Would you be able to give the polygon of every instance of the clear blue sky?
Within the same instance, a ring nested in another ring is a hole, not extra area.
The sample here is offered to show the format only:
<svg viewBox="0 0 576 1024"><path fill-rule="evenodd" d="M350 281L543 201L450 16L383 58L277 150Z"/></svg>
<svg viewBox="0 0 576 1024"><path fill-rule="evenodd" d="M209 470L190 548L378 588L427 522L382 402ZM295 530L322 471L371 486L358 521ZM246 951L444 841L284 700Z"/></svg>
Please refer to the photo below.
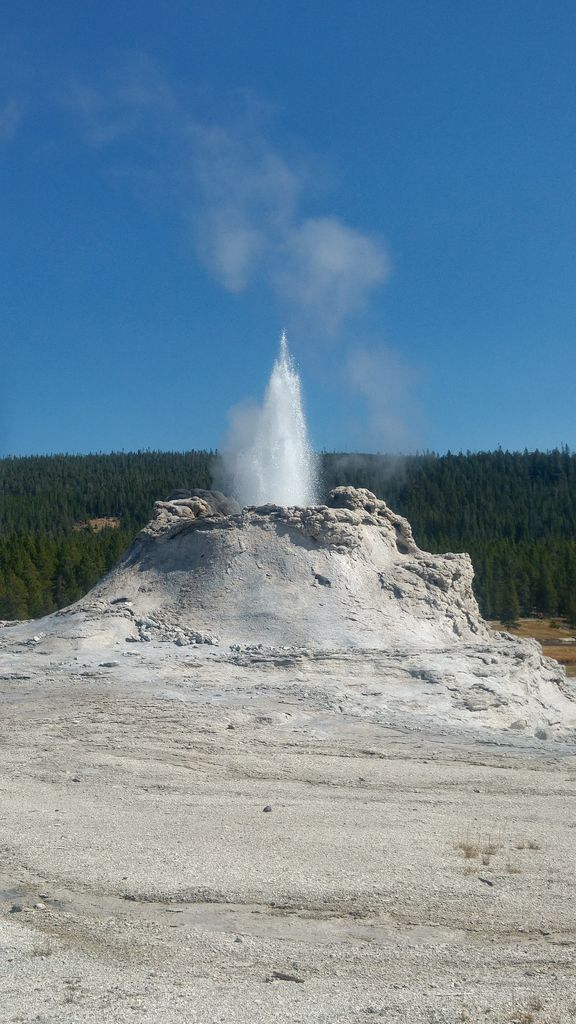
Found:
<svg viewBox="0 0 576 1024"><path fill-rule="evenodd" d="M231 405L262 393L283 325L301 370L313 440L318 448L378 450L576 447L574 384L576 369L576 4L554 0L233 0L57 0L5 0L0 9L0 140L2 279L0 309L0 451L4 454L218 446Z"/></svg>

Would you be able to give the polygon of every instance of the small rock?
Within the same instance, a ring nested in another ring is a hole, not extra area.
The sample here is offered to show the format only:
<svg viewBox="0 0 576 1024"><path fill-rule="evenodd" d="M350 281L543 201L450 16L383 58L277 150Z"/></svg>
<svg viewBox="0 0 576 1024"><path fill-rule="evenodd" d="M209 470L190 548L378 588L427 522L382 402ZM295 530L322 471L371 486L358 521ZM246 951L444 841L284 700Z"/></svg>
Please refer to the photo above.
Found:
<svg viewBox="0 0 576 1024"><path fill-rule="evenodd" d="M291 982L303 984L305 980L293 974L291 974L286 972L274 970L268 980L272 981L275 980Z"/></svg>
<svg viewBox="0 0 576 1024"><path fill-rule="evenodd" d="M271 805L267 805L263 807L263 812L266 813L272 812L272 807Z"/></svg>
<svg viewBox="0 0 576 1024"><path fill-rule="evenodd" d="M327 587L331 587L331 581L326 577L320 574L315 573L314 576L317 583L321 586Z"/></svg>
<svg viewBox="0 0 576 1024"><path fill-rule="evenodd" d="M41 910L46 909L46 905L42 902L37 902L39 903L34 904L34 909L38 909Z"/></svg>
<svg viewBox="0 0 576 1024"><path fill-rule="evenodd" d="M489 887L493 887L494 886L494 882L492 880L482 877L479 876L479 881L489 886Z"/></svg>
<svg viewBox="0 0 576 1024"><path fill-rule="evenodd" d="M534 736L539 739L544 740L549 739L549 734L548 730L542 727L538 727L535 731Z"/></svg>
<svg viewBox="0 0 576 1024"><path fill-rule="evenodd" d="M235 726L231 723L230 722L227 726L227 730L234 730L235 728Z"/></svg>
<svg viewBox="0 0 576 1024"><path fill-rule="evenodd" d="M235 943L242 943L243 941L243 940L240 936L236 936L234 940Z"/></svg>
<svg viewBox="0 0 576 1024"><path fill-rule="evenodd" d="M18 904L13 904L10 909L8 913L18 913L22 912L23 908L22 905Z"/></svg>

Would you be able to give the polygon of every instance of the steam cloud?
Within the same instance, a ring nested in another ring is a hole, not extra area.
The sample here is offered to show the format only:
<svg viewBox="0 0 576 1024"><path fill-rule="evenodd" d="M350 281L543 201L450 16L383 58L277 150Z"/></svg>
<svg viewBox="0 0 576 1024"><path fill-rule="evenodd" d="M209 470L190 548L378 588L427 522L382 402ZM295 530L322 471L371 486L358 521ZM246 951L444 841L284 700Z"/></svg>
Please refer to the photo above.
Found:
<svg viewBox="0 0 576 1024"><path fill-rule="evenodd" d="M389 452L407 452L417 440L419 428L419 412L412 397L416 374L391 347L380 345L376 347L355 347L349 353L345 368L346 386L362 399L364 410L362 435L367 434L371 444L380 447L384 441Z"/></svg>
<svg viewBox="0 0 576 1024"><path fill-rule="evenodd" d="M315 177L304 159L289 156L272 142L269 120L256 101L246 99L242 115L225 123L208 123L192 115L168 80L144 54L133 54L96 83L71 82L66 101L79 119L85 143L106 154L107 168L131 183L140 195L157 206L166 205L183 220L190 233L198 259L229 293L240 294L263 284L276 299L282 320L297 323L307 340L330 340L336 355L333 368L345 368L347 396L360 396L368 413L370 441L380 447L398 447L409 440L401 398L408 395L411 372L400 356L380 341L367 347L355 330L353 345L348 324L351 317L369 309L372 296L386 280L391 270L388 252L378 236L359 229L329 213L306 213L316 193ZM251 412L235 413L237 431L244 431Z"/></svg>
<svg viewBox="0 0 576 1024"><path fill-rule="evenodd" d="M194 153L193 164L202 202L197 218L197 245L200 256L228 290L239 293L258 279L264 279L277 298L303 311L325 330L335 331L350 314L364 307L372 290L384 282L389 272L389 257L380 241L351 227L335 216L301 217L299 210L306 183L305 175L293 167L258 134L247 135L222 128L203 129L195 125L193 133L198 143Z"/></svg>
<svg viewBox="0 0 576 1024"><path fill-rule="evenodd" d="M334 215L304 216L301 208L314 189L313 177L300 162L286 158L268 139L262 129L263 118L254 104L246 103L246 114L229 124L206 124L190 115L169 83L143 55L134 55L121 69L111 73L96 86L76 81L70 89L69 102L81 120L85 141L96 148L112 150L127 140L140 148L140 162L122 170L140 189L171 197L191 228L198 258L229 292L239 293L263 281L285 309L296 308L324 332L336 332L350 315L366 307L371 293L386 280L391 266L385 247L377 237L359 230Z"/></svg>

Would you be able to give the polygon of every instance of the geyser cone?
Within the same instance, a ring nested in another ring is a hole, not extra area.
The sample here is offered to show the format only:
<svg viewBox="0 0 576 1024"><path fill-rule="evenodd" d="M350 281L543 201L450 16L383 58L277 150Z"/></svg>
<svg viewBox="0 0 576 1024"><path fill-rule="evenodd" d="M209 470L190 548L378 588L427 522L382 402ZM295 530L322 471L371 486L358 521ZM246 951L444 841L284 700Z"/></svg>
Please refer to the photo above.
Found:
<svg viewBox="0 0 576 1024"><path fill-rule="evenodd" d="M201 675L219 664L252 667L256 690L271 685L291 688L305 682L326 708L337 700L363 715L398 709L463 724L530 729L540 736L575 726L575 702L562 669L534 642L492 632L480 616L472 590L472 566L466 554L433 555L417 549L408 523L367 491L337 487L327 505L301 508L270 505L242 510L223 495L213 492L181 492L171 500L156 503L154 519L140 534L119 565L79 603L35 624L21 624L20 633L32 628L52 644L65 640L81 647L113 645L116 653L128 654L126 640L140 645L139 655L177 667L180 661L172 645L195 648L193 663ZM39 637L31 636L24 643L35 644Z"/></svg>
<svg viewBox="0 0 576 1024"><path fill-rule="evenodd" d="M399 644L435 646L487 637L472 591L472 569L468 555L431 555L418 551L409 524L368 491L340 487L332 493L329 506L285 507L270 504L233 513L224 496L208 492L155 504L155 519L145 528L117 570L98 589L131 598L137 619L156 618L158 630L176 625L208 638L218 637L223 643L259 643L313 647L359 647L388 650Z"/></svg>

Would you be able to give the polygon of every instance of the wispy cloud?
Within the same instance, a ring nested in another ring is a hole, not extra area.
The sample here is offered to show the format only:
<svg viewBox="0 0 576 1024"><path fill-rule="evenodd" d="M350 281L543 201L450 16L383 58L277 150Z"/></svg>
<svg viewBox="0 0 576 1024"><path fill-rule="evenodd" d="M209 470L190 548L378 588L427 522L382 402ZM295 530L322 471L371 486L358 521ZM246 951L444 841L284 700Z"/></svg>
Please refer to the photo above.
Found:
<svg viewBox="0 0 576 1024"><path fill-rule="evenodd" d="M361 433L370 445L382 451L395 452L407 452L417 444L422 425L414 395L415 386L417 382L415 370L391 347L380 344L376 347L358 347L350 350L344 369L346 386L362 400L364 411Z"/></svg>
<svg viewBox="0 0 576 1024"><path fill-rule="evenodd" d="M378 341L365 346L349 342L359 324L356 315L370 309L374 298L390 274L391 264L386 245L377 233L363 230L325 209L319 209L317 180L310 168L314 157L295 156L275 141L269 114L257 100L247 97L236 119L206 120L185 102L158 68L143 55L133 54L97 83L73 82L67 101L75 110L85 142L106 155L107 165L156 204L160 198L179 214L191 237L198 260L227 292L240 294L264 284L277 301L282 320L306 325L305 337L331 339L336 345L333 372L343 367L345 405L355 398L363 404L364 412L357 439L384 450L408 450L415 441L416 403L412 401L415 374L396 351ZM331 376L323 357L323 377Z"/></svg>
<svg viewBox="0 0 576 1024"><path fill-rule="evenodd" d="M330 216L305 219L287 229L281 258L272 270L273 283L279 294L306 310L328 329L335 330L352 313L362 309L366 304L370 293L384 282L389 272L389 260L383 245L376 239L349 226L338 218Z"/></svg>
<svg viewBox="0 0 576 1024"><path fill-rule="evenodd" d="M227 289L234 292L241 292L260 276L270 279L296 217L303 185L302 174L271 147L261 133L241 122L233 126L203 125L193 122L188 126L192 143L191 166L195 186L193 216L198 251L206 266L211 269Z"/></svg>
<svg viewBox="0 0 576 1024"><path fill-rule="evenodd" d="M96 81L90 81L76 75L69 80L62 94L63 103L77 115L82 136L88 145L98 148L105 148L115 143L123 143L130 140L142 143L150 136L151 131L176 132L182 131L182 113L179 109L174 92L154 63L144 54L134 52L126 54L121 62L111 68Z"/></svg>
<svg viewBox="0 0 576 1024"><path fill-rule="evenodd" d="M192 134L195 141L192 163L197 192L196 222L198 251L205 263L230 291L241 292L258 280L263 280L284 306L300 312L324 330L336 331L351 314L364 307L372 291L383 283L388 275L390 266L385 247L378 238L356 229L336 216L304 216L301 210L310 186L305 170L291 163L259 133L247 135L243 126L205 128L194 124Z"/></svg>
<svg viewBox="0 0 576 1024"><path fill-rule="evenodd" d="M0 143L6 143L11 141L15 135L23 115L23 104L21 100L13 97L0 101Z"/></svg>
<svg viewBox="0 0 576 1024"><path fill-rule="evenodd" d="M313 183L302 162L292 159L271 142L259 118L247 111L233 123L207 123L189 111L156 67L143 56L132 55L123 67L96 83L75 82L69 93L88 144L101 148L116 148L130 140L139 145L148 169L153 153L167 192L178 197L181 214L191 228L198 258L229 292L240 293L264 281L284 310L295 311L312 321L319 330L334 334L352 314L365 307L372 293L384 283L391 267L384 243L375 235L362 231L330 213L303 214L313 192Z"/></svg>

